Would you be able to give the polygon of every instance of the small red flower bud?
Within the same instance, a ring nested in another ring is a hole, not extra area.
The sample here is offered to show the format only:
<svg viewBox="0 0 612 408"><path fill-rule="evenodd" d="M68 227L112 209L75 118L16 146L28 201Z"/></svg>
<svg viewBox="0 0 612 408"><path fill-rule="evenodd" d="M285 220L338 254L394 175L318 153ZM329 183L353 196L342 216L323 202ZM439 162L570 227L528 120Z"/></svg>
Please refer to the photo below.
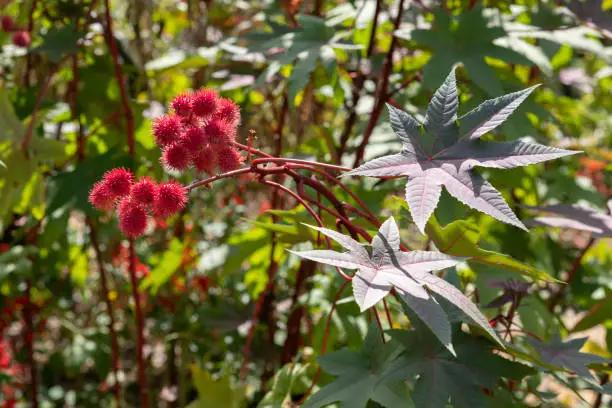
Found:
<svg viewBox="0 0 612 408"><path fill-rule="evenodd" d="M205 136L207 142L217 144L223 143L226 144L235 140L236 135L235 128L230 124L222 120L217 119L213 119L204 126L203 128Z"/></svg>
<svg viewBox="0 0 612 408"><path fill-rule="evenodd" d="M111 193L115 195L115 197L120 197L128 195L130 192L134 177L130 171L123 168L116 168L106 172L103 177L103 182L108 188Z"/></svg>
<svg viewBox="0 0 612 408"><path fill-rule="evenodd" d="M146 176L131 186L131 197L134 202L138 204L142 205L146 207L151 206L154 202L156 189L157 187L154 181L147 177Z"/></svg>
<svg viewBox="0 0 612 408"><path fill-rule="evenodd" d="M189 93L183 93L178 95L172 100L171 105L172 108L176 114L182 117L189 116L192 110L192 95Z"/></svg>
<svg viewBox="0 0 612 408"><path fill-rule="evenodd" d="M0 23L3 31L8 32L12 31L15 27L15 23L12 17L10 16L5 16L7 15L1 17Z"/></svg>
<svg viewBox="0 0 612 408"><path fill-rule="evenodd" d="M202 119L206 120L210 118L214 115L217 110L219 98L218 92L208 88L202 88L193 95L192 104L192 110L195 115Z"/></svg>
<svg viewBox="0 0 612 408"><path fill-rule="evenodd" d="M185 170L189 165L190 154L186 147L181 143L172 143L164 148L163 153L161 158L161 162L166 166L172 169L180 171Z"/></svg>
<svg viewBox="0 0 612 408"><path fill-rule="evenodd" d="M188 150L192 153L196 152L203 146L205 142L205 138L204 131L199 127L193 126L189 126L181 138L181 144Z"/></svg>
<svg viewBox="0 0 612 408"><path fill-rule="evenodd" d="M12 39L13 44L19 47L29 47L31 43L30 34L26 31L20 31L13 34Z"/></svg>
<svg viewBox="0 0 612 408"><path fill-rule="evenodd" d="M204 148L195 154L192 158L192 163L198 172L202 173L204 172L213 175L216 167L215 156L214 152L209 146L205 146Z"/></svg>
<svg viewBox="0 0 612 408"><path fill-rule="evenodd" d="M147 224L147 214L144 208L136 203L128 197L121 200L118 206L117 211L119 219L119 228L129 237L136 237L144 234Z"/></svg>
<svg viewBox="0 0 612 408"><path fill-rule="evenodd" d="M238 125L240 121L240 110L238 106L230 99L223 98L219 100L217 111L215 117L220 119L234 126Z"/></svg>
<svg viewBox="0 0 612 408"><path fill-rule="evenodd" d="M244 162L244 158L235 148L230 146L225 146L227 147L222 147L217 150L217 162L219 167L221 171L225 172L230 171L236 169Z"/></svg>
<svg viewBox="0 0 612 408"><path fill-rule="evenodd" d="M164 115L156 119L153 128L153 133L156 143L159 147L163 147L178 139L182 131L182 124L180 118L174 115Z"/></svg>
<svg viewBox="0 0 612 408"><path fill-rule="evenodd" d="M112 193L105 182L97 182L90 191L88 201L96 208L102 210L109 210L113 207L115 203L116 195Z"/></svg>
<svg viewBox="0 0 612 408"><path fill-rule="evenodd" d="M174 214L184 207L188 201L187 190L180 184L174 181L171 181L167 183L159 185L156 193L156 197L153 209L154 215L160 217L168 217Z"/></svg>

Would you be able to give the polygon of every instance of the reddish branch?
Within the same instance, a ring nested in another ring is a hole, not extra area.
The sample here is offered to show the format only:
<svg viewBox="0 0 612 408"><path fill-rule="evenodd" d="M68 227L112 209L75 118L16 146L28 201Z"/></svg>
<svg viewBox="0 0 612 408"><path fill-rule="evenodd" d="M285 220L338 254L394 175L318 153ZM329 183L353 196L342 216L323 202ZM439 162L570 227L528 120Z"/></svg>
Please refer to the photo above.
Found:
<svg viewBox="0 0 612 408"><path fill-rule="evenodd" d="M27 150L33 134L36 117L37 113L39 110L42 102L51 82L52 78L60 65L57 65L52 68L47 77L39 93L27 127L24 139L22 143L22 148L25 152Z"/></svg>
<svg viewBox="0 0 612 408"><path fill-rule="evenodd" d="M581 264L582 260L585 255L595 242L595 240L592 236L589 241L574 260L570 268L567 273L566 284L560 285L558 291L551 296L551 299L549 305L549 310L552 311L563 296L569 285L575 277L578 271Z"/></svg>
<svg viewBox="0 0 612 408"><path fill-rule="evenodd" d="M122 104L126 121L126 130L128 146L129 155L134 157L135 149L134 122L133 117L133 112L130 106L121 68L119 61L118 50L112 28L112 20L110 10L109 0L105 0L105 7L106 33L109 47L114 67L115 76L119 86Z"/></svg>
<svg viewBox="0 0 612 408"><path fill-rule="evenodd" d="M109 294L109 290L105 266L102 257L102 253L100 249L94 224L90 218L86 219L90 229L90 240L96 256L96 259L100 275L101 287L101 294L104 300L109 318L109 333L111 345L111 354L112 368L114 379L113 392L115 396L117 408L121 406L120 402L121 400L120 395L121 393L119 381L119 349L116 330L115 329L115 316L113 306Z"/></svg>
<svg viewBox="0 0 612 408"><path fill-rule="evenodd" d="M355 86L352 92L352 102L347 121L340 139L340 144L337 153L337 158L336 162L340 163L350 136L357 120L357 113L356 109L361 96L361 93L367 76L361 71L355 80ZM374 14L372 22L372 27L366 53L366 57L369 59L372 55L375 44L376 33L378 25L378 19L382 6L382 0L377 0Z"/></svg>
<svg viewBox="0 0 612 408"><path fill-rule="evenodd" d="M147 380L145 371L144 348L145 343L144 334L144 319L141 306L140 295L138 291L138 281L135 268L136 262L136 258L134 246L134 241L130 238L129 245L129 271L134 301L135 303L135 310L137 329L137 352L138 374L138 379L140 399L140 407L147 408L149 407Z"/></svg>
<svg viewBox="0 0 612 408"><path fill-rule="evenodd" d="M388 89L389 80L393 65L393 55L398 42L396 36L392 35L391 43L385 62L381 71L381 75L376 92L376 102L362 142L358 147L353 167L357 167L363 158L364 153L375 126L379 118L385 103L388 97ZM402 20L404 8L404 0L400 0L396 17L394 21L394 32L398 29Z"/></svg>
<svg viewBox="0 0 612 408"><path fill-rule="evenodd" d="M38 400L38 371L34 348L34 332L35 334L33 316L34 314L31 296L31 279L26 279L26 303L23 311L25 326L25 340L29 362L29 365L32 408L38 408L39 405Z"/></svg>

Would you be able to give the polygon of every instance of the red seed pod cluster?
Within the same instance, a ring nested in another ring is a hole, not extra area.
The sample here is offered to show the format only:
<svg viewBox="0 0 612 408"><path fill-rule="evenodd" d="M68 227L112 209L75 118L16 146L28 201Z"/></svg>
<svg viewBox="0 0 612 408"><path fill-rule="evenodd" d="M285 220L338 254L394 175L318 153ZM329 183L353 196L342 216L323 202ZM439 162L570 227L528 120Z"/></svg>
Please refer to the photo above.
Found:
<svg viewBox="0 0 612 408"><path fill-rule="evenodd" d="M14 19L11 16L5 15L0 17L0 26L3 32L13 32L11 39L14 45L19 47L23 47L25 48L30 46L31 40L29 32L21 28L16 24Z"/></svg>
<svg viewBox="0 0 612 408"><path fill-rule="evenodd" d="M120 167L106 172L102 180L94 185L89 196L89 202L98 209L109 210L116 206L120 228L128 237L137 237L145 233L149 214L165 218L173 215L185 206L188 200L187 191L182 185L174 181L158 184L146 176L135 182L133 174L127 170Z"/></svg>
<svg viewBox="0 0 612 408"><path fill-rule="evenodd" d="M171 113L157 118L153 126L153 133L156 143L162 150L161 161L166 168L175 171L183 171L191 167L197 171L212 174L218 169L222 171L228 171L236 169L244 162L244 158L233 144L235 140L240 119L240 109L233 101L220 97L216 91L206 88L193 92L186 92L175 97L170 103Z"/></svg>

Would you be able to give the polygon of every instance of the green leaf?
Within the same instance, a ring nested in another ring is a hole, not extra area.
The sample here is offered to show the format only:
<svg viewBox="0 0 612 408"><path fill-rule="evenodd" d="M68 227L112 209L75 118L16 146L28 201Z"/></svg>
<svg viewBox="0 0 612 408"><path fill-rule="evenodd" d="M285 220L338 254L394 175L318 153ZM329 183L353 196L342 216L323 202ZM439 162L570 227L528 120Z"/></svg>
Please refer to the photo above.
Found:
<svg viewBox="0 0 612 408"><path fill-rule="evenodd" d="M293 387L296 380L305 374L308 365L288 363L279 370L275 375L271 389L260 402L257 407L260 408L281 408L290 407L292 402L291 396Z"/></svg>
<svg viewBox="0 0 612 408"><path fill-rule="evenodd" d="M381 334L376 325L372 323L361 350L355 351L346 349L324 355L316 359L323 370L338 377L335 381L324 387L307 400L303 408L315 408L324 407L339 401L345 408L365 408L370 399L388 408L405 407L415 407L409 396L407 387L401 380L382 381L385 377L388 364L396 358L401 349L396 342L384 344L381 338Z"/></svg>
<svg viewBox="0 0 612 408"><path fill-rule="evenodd" d="M211 374L194 365L190 365L194 385L198 393L198 399L187 406L190 408L208 408L213 407L236 408L240 408L245 397L245 387L232 384L228 376L224 376L217 380L213 380Z"/></svg>
<svg viewBox="0 0 612 408"><path fill-rule="evenodd" d="M310 80L310 74L316 69L319 51L318 49L312 49L305 52L305 53L295 64L288 81L288 93L289 101L293 104L298 93L300 91L307 85Z"/></svg>
<svg viewBox="0 0 612 408"><path fill-rule="evenodd" d="M46 55L49 60L54 63L59 63L64 56L76 53L79 49L77 41L83 38L88 33L84 31L76 31L76 22L71 23L59 28L53 27L46 33L41 35L43 43L31 49L30 52Z"/></svg>
<svg viewBox="0 0 612 408"><path fill-rule="evenodd" d="M610 294L603 299L599 301L589 309L585 316L580 320L572 330L574 332L579 331L583 331L604 323L612 319L612 295Z"/></svg>
<svg viewBox="0 0 612 408"><path fill-rule="evenodd" d="M180 267L183 259L183 254L186 244L180 242L177 238L173 238L169 245L169 249L162 254L159 262L155 268L151 272L141 283L139 287L140 290L149 290L154 294L158 291L160 287L164 285Z"/></svg>
<svg viewBox="0 0 612 408"><path fill-rule="evenodd" d="M504 36L505 32L500 27L489 27L488 22L484 17L482 7L475 7L470 10L463 11L458 17L450 17L441 7L434 11L435 17L432 29L419 29L411 31L411 39L423 45L432 49L434 56L423 69L423 77L424 85L428 88L433 88L444 79L444 75L457 63L463 63L469 75L477 85L491 95L496 96L504 92L500 81L486 61L485 56L503 60L509 63L531 66L532 62L520 54L510 49L497 46L494 41Z"/></svg>
<svg viewBox="0 0 612 408"><path fill-rule="evenodd" d="M553 282L560 282L545 272L536 269L506 255L482 249L478 246L480 239L480 232L477 226L467 221L459 220L441 228L434 215L429 220L426 229L427 235L433 240L437 247L441 252L455 256L469 257L468 263L472 262L502 269L529 277L535 279L541 279Z"/></svg>
<svg viewBox="0 0 612 408"><path fill-rule="evenodd" d="M488 400L481 388L495 389L500 377L519 380L535 371L530 367L507 360L493 353L485 341L471 337L459 331L453 338L457 357L453 357L448 350L440 346L431 332L417 329L416 331L394 330L388 331L392 338L404 345L405 351L388 369L386 379L410 379L418 375L414 388L412 397L416 406L431 408L445 408L450 398L453 407L460 408L489 407Z"/></svg>

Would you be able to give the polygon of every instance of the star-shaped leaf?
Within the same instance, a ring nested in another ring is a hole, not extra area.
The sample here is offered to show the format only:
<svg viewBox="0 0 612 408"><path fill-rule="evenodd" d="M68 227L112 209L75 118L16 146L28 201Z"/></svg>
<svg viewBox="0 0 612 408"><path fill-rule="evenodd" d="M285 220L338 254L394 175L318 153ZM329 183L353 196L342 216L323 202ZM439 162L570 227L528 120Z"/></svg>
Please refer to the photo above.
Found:
<svg viewBox="0 0 612 408"><path fill-rule="evenodd" d="M478 138L499 126L521 103L533 91L534 87L487 101L457 120L458 100L454 68L443 84L435 93L427 110L424 124L420 124L409 114L388 104L391 126L403 143L402 152L372 160L344 174L376 177L391 176L407 176L406 197L410 212L417 227L423 233L427 221L437 206L443 185L451 195L465 204L504 222L526 229L510 208L500 193L474 170L475 166L506 169L538 163L578 153L571 151L521 141L507 142L483 142Z"/></svg>
<svg viewBox="0 0 612 408"><path fill-rule="evenodd" d="M31 52L45 54L52 63L59 63L65 55L71 55L77 52L79 48L78 47L77 42L87 34L85 31L75 31L76 23L71 23L60 28L52 28L47 33L42 36L43 42L38 46L32 49Z"/></svg>
<svg viewBox="0 0 612 408"><path fill-rule="evenodd" d="M323 407L339 401L345 408L365 408L369 400L375 401L381 405L388 408L403 407L414 407L409 395L407 386L400 380L381 381L386 374L386 368L399 354L402 350L397 342L382 343L381 335L374 323L369 330L361 350L357 351L346 349L324 355L316 359L323 370L338 377L335 381L327 385L313 395L305 404L304 408L316 408Z"/></svg>
<svg viewBox="0 0 612 408"><path fill-rule="evenodd" d="M433 52L433 56L423 69L424 86L431 88L437 84L454 64L462 62L475 83L489 94L494 95L502 93L502 86L495 72L485 61L485 57L491 57L513 64L519 64L529 66L533 65L531 61L513 50L496 45L496 41L506 35L504 29L497 27L491 27L483 15L482 7L475 7L471 10L465 11L455 17L450 15L440 8L434 12L435 20L431 29L420 29L411 31L410 38L418 43L430 48Z"/></svg>
<svg viewBox="0 0 612 408"><path fill-rule="evenodd" d="M593 237L599 238L612 236L612 216L603 212L585 206L577 205L558 204L541 207L533 207L525 206L525 208L541 212L557 215L556 217L545 216L537 217L528 221L528 224L535 225L542 225L572 229L576 229L591 232ZM612 213L612 200L608 200L608 207Z"/></svg>
<svg viewBox="0 0 612 408"><path fill-rule="evenodd" d="M586 365L594 363L609 363L610 360L593 354L585 353L581 353L580 350L584 345L588 338L579 338L562 342L557 332L550 343L543 343L535 339L525 338L538 352L541 360L545 363L553 366L562 367L569 370L586 379L595 381L595 379Z"/></svg>
<svg viewBox="0 0 612 408"><path fill-rule="evenodd" d="M456 287L429 272L454 266L465 259L430 251L418 251L404 252L400 250L399 230L392 216L382 224L377 234L371 241L371 254L365 245L335 231L319 227L312 227L339 243L347 252L340 252L329 250L316 250L292 252L298 256L318 262L343 268L358 270L352 280L354 298L363 312L381 300L394 288L412 310L420 316L443 344L452 352L450 323L445 313L432 294L442 297L461 309L473 322L482 328L501 344L495 333L491 328L486 318L472 302Z"/></svg>
<svg viewBox="0 0 612 408"><path fill-rule="evenodd" d="M512 362L492 353L486 343L460 332L455 334L456 357L434 342L431 334L424 330L418 330L422 323L411 316L411 323L417 327L417 331L392 330L388 332L392 337L403 345L406 351L390 365L387 371L387 379L411 379L418 376L413 389L412 398L416 407L445 408L450 398L454 408L490 407L489 401L482 389L495 389L498 379L502 377L518 380L534 372L531 368L521 364Z"/></svg>

